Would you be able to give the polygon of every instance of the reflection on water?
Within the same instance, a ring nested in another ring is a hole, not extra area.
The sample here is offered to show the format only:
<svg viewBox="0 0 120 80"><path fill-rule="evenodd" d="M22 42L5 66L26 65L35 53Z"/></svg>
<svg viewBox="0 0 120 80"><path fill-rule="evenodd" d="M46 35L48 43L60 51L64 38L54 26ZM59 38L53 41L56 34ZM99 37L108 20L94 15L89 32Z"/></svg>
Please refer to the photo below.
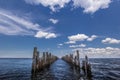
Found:
<svg viewBox="0 0 120 80"><path fill-rule="evenodd" d="M43 71L39 73L35 76L34 77L33 79L38 79L43 80L41 79L50 80L78 80L79 76L79 73L75 73L75 72L69 64L64 61L60 59L58 60L51 65L50 68Z"/></svg>
<svg viewBox="0 0 120 80"><path fill-rule="evenodd" d="M0 59L0 80L31 80L31 69L32 59ZM90 61L92 68L92 76L93 74L92 80L119 80L120 78L120 59L91 59L88 61ZM72 67L68 66L65 65L70 65L65 62L61 60L59 60L52 64L52 66L47 70L42 71L44 72L38 73L40 74L36 77L43 78L43 80L46 80L45 77L50 79L47 80L79 80L77 79L79 75L75 75L79 73L74 73L77 72L73 70ZM81 73L82 75L82 70ZM39 76L40 75L42 76Z"/></svg>
<svg viewBox="0 0 120 80"><path fill-rule="evenodd" d="M94 59L90 59L90 63L93 63L91 64L92 68L93 80L120 80L120 57L119 59L117 58L97 58L99 59L96 58Z"/></svg>
<svg viewBox="0 0 120 80"><path fill-rule="evenodd" d="M31 68L32 60L30 59L19 59L13 58L15 59L3 58L5 59L0 59L0 80L30 80L31 72Z"/></svg>

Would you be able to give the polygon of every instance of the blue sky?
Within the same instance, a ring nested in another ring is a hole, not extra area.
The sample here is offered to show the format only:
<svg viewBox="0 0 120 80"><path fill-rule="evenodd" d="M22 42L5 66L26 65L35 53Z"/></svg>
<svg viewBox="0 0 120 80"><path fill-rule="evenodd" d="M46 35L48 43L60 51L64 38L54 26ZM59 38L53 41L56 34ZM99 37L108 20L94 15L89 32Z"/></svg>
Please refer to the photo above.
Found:
<svg viewBox="0 0 120 80"><path fill-rule="evenodd" d="M19 58L24 57L32 57L33 47L37 46L39 51L41 52L45 51L49 51L58 56L62 56L69 53L73 53L76 49L80 50L81 57L82 57L87 54L90 57L99 57L97 58L105 57L109 57L107 58L114 57L120 57L120 1L118 0L61 0L18 0L0 0L0 57L11 57L9 58L15 57Z"/></svg>

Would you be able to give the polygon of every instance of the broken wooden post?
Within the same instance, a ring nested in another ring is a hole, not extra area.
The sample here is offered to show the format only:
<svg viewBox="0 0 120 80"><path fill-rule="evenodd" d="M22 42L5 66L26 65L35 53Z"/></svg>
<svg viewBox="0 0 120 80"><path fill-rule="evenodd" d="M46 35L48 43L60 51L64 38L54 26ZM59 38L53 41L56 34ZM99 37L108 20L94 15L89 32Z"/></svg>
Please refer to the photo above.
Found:
<svg viewBox="0 0 120 80"><path fill-rule="evenodd" d="M52 55L50 54L52 53L44 52L43 53L42 57L39 57L40 54L39 53L37 50L37 47L34 47L33 53L32 66L32 72L31 70L32 74L34 74L44 69L45 68L49 67L52 63L58 59L56 56Z"/></svg>
<svg viewBox="0 0 120 80"><path fill-rule="evenodd" d="M39 52L37 50L36 62L36 69L38 72L39 68Z"/></svg>
<svg viewBox="0 0 120 80"><path fill-rule="evenodd" d="M79 50L76 51L77 55L76 57L77 63L78 64L76 64L79 71L80 71L80 61L79 54Z"/></svg>
<svg viewBox="0 0 120 80"><path fill-rule="evenodd" d="M91 66L89 62L88 63L88 58L89 57L85 56L85 59L82 64L82 68L85 75L85 76L89 78L92 77L91 68Z"/></svg>
<svg viewBox="0 0 120 80"><path fill-rule="evenodd" d="M32 61L33 59L32 66L32 73L35 73L36 71L36 64L37 52L37 47L34 47L33 56Z"/></svg>
<svg viewBox="0 0 120 80"><path fill-rule="evenodd" d="M76 54L73 58L73 54L63 56L62 59L67 62L71 65L72 65L72 68L76 71L74 72L79 72L79 73L80 74L80 70L81 66L80 68L80 61L79 52L77 49ZM85 56L85 60L82 61L82 69L84 73L84 76L85 74L86 78L91 79L92 75L91 70L91 66L89 62L88 63L88 58L89 57ZM81 76L79 75L79 77Z"/></svg>

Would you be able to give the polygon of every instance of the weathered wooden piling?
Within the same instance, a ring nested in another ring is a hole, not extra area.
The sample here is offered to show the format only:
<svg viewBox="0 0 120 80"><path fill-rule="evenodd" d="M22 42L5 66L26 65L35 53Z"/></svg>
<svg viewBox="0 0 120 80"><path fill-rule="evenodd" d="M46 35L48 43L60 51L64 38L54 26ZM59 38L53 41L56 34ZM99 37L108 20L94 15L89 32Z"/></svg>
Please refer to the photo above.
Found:
<svg viewBox="0 0 120 80"><path fill-rule="evenodd" d="M89 62L88 63L88 58L89 57L85 56L85 59L82 63L82 68L85 75L85 76L89 78L92 77L91 68L91 66Z"/></svg>
<svg viewBox="0 0 120 80"><path fill-rule="evenodd" d="M76 55L71 54L63 56L62 59L71 65L71 67L74 71L77 76L78 73L78 78L80 78L81 74L80 76L81 70L83 70L84 76L86 78L90 79L92 77L91 66L90 64L87 56L85 56L85 60L82 61L82 65L80 65L80 55L78 49L76 52ZM33 54L32 68L32 72L31 70L33 76L37 75L35 74L45 69L46 68L48 68L52 63L58 59L57 57L48 52L43 52L41 55L38 50L37 52L37 47L34 47Z"/></svg>
<svg viewBox="0 0 120 80"><path fill-rule="evenodd" d="M34 47L33 54L32 68L32 72L31 70L32 74L36 74L34 73L39 72L47 67L49 67L52 63L58 59L57 57L48 52L43 52L43 53L42 57L38 56L40 55L38 51L37 52L37 47Z"/></svg>
<svg viewBox="0 0 120 80"><path fill-rule="evenodd" d="M38 60L38 56L37 47L34 47L33 56L32 69L32 73L35 73L36 72Z"/></svg>
<svg viewBox="0 0 120 80"><path fill-rule="evenodd" d="M77 49L76 54L74 57L73 54L67 55L62 57L63 60L67 62L75 68L73 69L75 69L80 72L80 69L82 69L84 73L84 76L87 78L91 78L92 77L91 66L89 62L88 63L88 58L89 57L85 56L85 60L82 61L82 67L80 66L80 62L79 51Z"/></svg>
<svg viewBox="0 0 120 80"><path fill-rule="evenodd" d="M79 51L77 49L76 54L77 52L76 59L76 66L77 70L81 71L80 70L80 60L79 55Z"/></svg>
<svg viewBox="0 0 120 80"><path fill-rule="evenodd" d="M74 58L73 54L67 55L62 57L62 59L69 63L69 64L73 66L77 69L80 70L80 64L79 51L77 50L76 52L77 56L76 54Z"/></svg>

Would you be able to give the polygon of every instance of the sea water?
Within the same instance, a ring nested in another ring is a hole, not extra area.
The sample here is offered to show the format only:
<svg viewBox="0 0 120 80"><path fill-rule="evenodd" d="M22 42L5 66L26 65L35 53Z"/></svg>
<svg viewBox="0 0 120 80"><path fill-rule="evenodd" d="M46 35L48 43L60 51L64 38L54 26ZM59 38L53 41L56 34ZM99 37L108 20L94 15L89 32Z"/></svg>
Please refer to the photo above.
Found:
<svg viewBox="0 0 120 80"><path fill-rule="evenodd" d="M28 59L22 58L24 59L20 58L22 59L15 58L9 59L11 58L4 58L0 59L0 80L31 80L31 69L32 59ZM95 59L89 59L89 61L91 64L92 72L92 76L93 74L92 80L120 80L120 59L116 58L95 58L97 59L93 58ZM38 78L39 80L43 79L44 80L77 80L75 74L73 74L73 71L67 63L62 60L58 60L52 64L49 69L41 72L42 73L41 76L37 76L36 79Z"/></svg>

